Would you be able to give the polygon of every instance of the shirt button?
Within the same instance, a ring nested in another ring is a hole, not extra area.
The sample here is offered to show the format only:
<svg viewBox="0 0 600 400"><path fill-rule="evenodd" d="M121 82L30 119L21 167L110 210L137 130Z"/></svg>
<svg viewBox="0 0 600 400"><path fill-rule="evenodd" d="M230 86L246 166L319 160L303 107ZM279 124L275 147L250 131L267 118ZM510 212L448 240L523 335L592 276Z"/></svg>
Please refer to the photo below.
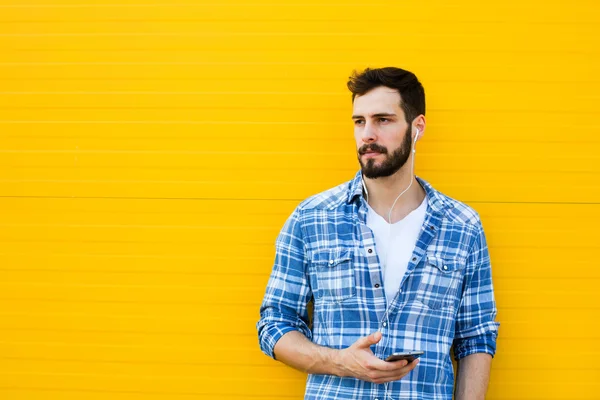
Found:
<svg viewBox="0 0 600 400"><path fill-rule="evenodd" d="M417 260L416 256L415 258L414 256L412 259L413 262Z"/></svg>
<svg viewBox="0 0 600 400"><path fill-rule="evenodd" d="M447 270L448 269L447 265L444 265L443 268L443 270Z"/></svg>
<svg viewBox="0 0 600 400"><path fill-rule="evenodd" d="M374 251L370 248L366 251L368 251L368 253L372 253Z"/></svg>
<svg viewBox="0 0 600 400"><path fill-rule="evenodd" d="M383 322L382 325L384 327L388 326L387 325L387 322Z"/></svg>
<svg viewBox="0 0 600 400"><path fill-rule="evenodd" d="M331 259L329 262L330 265L333 265L334 263L333 259L332 261Z"/></svg>
<svg viewBox="0 0 600 400"><path fill-rule="evenodd" d="M374 285L375 288L379 288L380 287L380 283L379 285L378 283Z"/></svg>

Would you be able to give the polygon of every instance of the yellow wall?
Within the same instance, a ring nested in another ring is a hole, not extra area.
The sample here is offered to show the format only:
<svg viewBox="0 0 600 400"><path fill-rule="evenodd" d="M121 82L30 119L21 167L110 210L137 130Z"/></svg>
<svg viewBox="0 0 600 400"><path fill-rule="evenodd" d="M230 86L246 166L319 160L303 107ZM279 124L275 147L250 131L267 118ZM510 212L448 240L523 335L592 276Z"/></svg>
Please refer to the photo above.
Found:
<svg viewBox="0 0 600 400"><path fill-rule="evenodd" d="M414 70L426 86L429 124L418 154L417 172L446 193L472 205L481 213L492 253L501 328L488 399L600 399L600 273L598 228L600 221L600 5L594 0L422 1L327 1L204 4L200 1L132 0L0 0L0 399L44 399L301 399L305 377L260 354L255 329L259 306L271 266L274 240L285 218L301 199L351 178L356 169L346 79L355 67L394 65Z"/></svg>

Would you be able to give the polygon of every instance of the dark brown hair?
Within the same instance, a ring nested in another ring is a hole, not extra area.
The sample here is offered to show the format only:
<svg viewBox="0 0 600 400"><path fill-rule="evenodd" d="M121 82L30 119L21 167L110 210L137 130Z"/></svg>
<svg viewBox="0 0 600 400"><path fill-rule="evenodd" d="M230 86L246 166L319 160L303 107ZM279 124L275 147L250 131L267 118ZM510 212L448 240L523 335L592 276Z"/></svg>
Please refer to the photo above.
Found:
<svg viewBox="0 0 600 400"><path fill-rule="evenodd" d="M411 123L418 116L422 114L425 115L425 95L423 86L418 80L415 74L406 70L394 67L386 67L375 69L368 68L359 73L355 71L349 79L347 86L352 93L352 102L356 98L354 97L363 95L375 88L383 86L395 89L399 92L401 99L400 107L403 109L407 123Z"/></svg>

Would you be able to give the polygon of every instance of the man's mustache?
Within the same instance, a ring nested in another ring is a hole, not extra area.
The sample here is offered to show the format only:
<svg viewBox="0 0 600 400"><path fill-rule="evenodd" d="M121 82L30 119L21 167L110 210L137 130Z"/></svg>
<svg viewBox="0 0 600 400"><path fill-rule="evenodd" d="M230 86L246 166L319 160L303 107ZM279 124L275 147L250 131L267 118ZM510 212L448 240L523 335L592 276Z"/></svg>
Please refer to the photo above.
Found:
<svg viewBox="0 0 600 400"><path fill-rule="evenodd" d="M387 154L387 149L384 147L380 145L376 144L371 144L367 145L363 145L363 146L359 148L358 152L361 156L368 152L375 152L385 154Z"/></svg>

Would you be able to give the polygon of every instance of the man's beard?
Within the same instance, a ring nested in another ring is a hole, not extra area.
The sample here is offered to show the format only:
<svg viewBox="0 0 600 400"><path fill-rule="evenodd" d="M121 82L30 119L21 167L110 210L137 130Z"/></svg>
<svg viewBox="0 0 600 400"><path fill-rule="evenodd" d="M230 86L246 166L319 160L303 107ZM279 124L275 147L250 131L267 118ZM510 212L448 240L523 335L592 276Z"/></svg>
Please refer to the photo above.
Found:
<svg viewBox="0 0 600 400"><path fill-rule="evenodd" d="M410 127L406 131L404 139L400 147L395 150L391 155L388 155L388 150L383 146L374 143L372 144L366 144L359 148L358 153L358 158L363 174L366 178L374 179L382 177L387 177L392 175L402 168L409 158L411 150L411 146ZM385 159L379 165L375 165L375 159L371 158L367 160L366 164L362 163L361 156L368 151L374 151L386 155Z"/></svg>

